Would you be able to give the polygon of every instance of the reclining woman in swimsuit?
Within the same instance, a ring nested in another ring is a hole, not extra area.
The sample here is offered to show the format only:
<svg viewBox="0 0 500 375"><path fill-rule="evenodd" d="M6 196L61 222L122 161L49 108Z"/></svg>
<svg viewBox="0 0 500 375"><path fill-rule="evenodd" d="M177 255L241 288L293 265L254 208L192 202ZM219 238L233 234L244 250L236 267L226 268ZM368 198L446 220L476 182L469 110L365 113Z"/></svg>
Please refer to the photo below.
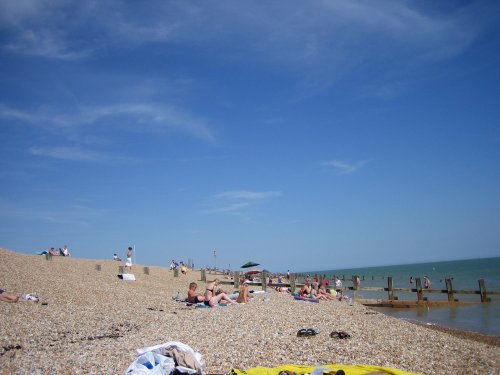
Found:
<svg viewBox="0 0 500 375"><path fill-rule="evenodd" d="M231 300L229 296L225 293L215 294L219 283L219 279L215 279L212 283L207 284L204 297L206 298L204 303L209 305L212 307L216 307L220 303L226 303L237 304L235 301Z"/></svg>
<svg viewBox="0 0 500 375"><path fill-rule="evenodd" d="M311 289L309 288L309 284L306 280L306 282L300 290L299 292L299 296L301 297L310 298L311 296Z"/></svg>

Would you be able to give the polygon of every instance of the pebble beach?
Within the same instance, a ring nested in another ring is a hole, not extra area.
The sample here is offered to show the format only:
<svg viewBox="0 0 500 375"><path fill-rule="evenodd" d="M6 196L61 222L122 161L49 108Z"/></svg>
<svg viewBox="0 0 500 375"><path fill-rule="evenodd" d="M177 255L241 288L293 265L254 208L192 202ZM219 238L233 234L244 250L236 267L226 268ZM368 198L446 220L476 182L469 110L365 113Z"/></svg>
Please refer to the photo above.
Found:
<svg viewBox="0 0 500 375"><path fill-rule="evenodd" d="M264 294L258 294L251 303L217 308L197 308L172 300L178 292L186 294L190 281L197 281L200 292L205 289L198 270L177 277L166 267L149 266L149 275L143 273L143 265L133 265L134 282L118 279L118 266L124 264L116 261L57 257L48 262L44 256L20 254L6 249L0 249L0 288L17 293L37 293L41 302L0 303L0 374L122 374L135 358L136 349L172 341L182 342L202 354L206 364L205 372L209 374L226 374L233 368L246 369L257 366L273 367L285 364L318 365L325 364L363 364L390 367L421 374L500 374L500 338L412 323L384 315L355 302L322 301L318 303L299 301L270 289ZM297 331L304 328L312 328L320 333L311 337L297 337ZM345 331L352 336L348 339L330 338L331 331ZM215 275L207 274L208 281Z"/></svg>

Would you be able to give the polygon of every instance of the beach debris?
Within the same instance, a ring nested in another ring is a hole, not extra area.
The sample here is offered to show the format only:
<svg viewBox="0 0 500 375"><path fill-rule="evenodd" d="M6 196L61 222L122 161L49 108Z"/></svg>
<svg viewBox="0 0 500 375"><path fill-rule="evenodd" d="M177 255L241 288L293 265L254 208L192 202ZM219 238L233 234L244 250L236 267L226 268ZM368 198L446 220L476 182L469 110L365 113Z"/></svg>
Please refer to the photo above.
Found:
<svg viewBox="0 0 500 375"><path fill-rule="evenodd" d="M174 372L193 375L196 374L204 374L205 362L201 354L195 351L190 347L184 343L173 341L162 344L137 350L137 357L124 373L124 375L143 374L150 374L167 375Z"/></svg>

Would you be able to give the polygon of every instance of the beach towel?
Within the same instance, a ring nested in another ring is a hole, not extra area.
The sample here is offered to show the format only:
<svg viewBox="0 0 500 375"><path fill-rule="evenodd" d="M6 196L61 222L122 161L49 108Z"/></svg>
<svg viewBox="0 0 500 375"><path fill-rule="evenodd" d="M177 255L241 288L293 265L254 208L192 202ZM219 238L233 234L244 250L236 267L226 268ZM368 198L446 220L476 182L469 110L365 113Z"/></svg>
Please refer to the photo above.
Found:
<svg viewBox="0 0 500 375"><path fill-rule="evenodd" d="M302 297L296 296L294 296L295 301L296 300L299 300L311 302L319 303L319 299L314 299Z"/></svg>
<svg viewBox="0 0 500 375"><path fill-rule="evenodd" d="M347 375L364 375L372 373L379 373L393 375L421 375L416 373L408 372L402 370L386 367L366 365L346 365L334 364L320 366L322 367L294 365L289 364L272 368L264 367L257 367L245 370L233 369L226 375L281 375L294 373L299 375L308 374L314 375L319 374L325 374L334 375L337 371L342 370Z"/></svg>
<svg viewBox="0 0 500 375"><path fill-rule="evenodd" d="M134 274L118 274L118 277L121 279L131 281L135 281L136 279Z"/></svg>

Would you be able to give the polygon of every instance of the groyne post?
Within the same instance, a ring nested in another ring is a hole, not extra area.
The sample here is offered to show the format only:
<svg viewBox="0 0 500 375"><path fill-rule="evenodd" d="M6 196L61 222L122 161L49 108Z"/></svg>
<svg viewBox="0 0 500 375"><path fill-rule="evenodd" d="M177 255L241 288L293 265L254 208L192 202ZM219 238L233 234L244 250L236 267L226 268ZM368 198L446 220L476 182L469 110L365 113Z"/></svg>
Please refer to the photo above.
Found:
<svg viewBox="0 0 500 375"><path fill-rule="evenodd" d="M206 282L207 278L206 280L206 269L201 269L201 281Z"/></svg>
<svg viewBox="0 0 500 375"><path fill-rule="evenodd" d="M490 302L491 300L491 299L487 297L486 287L485 286L484 279L480 279L479 282L480 294L481 298L481 302Z"/></svg>
<svg viewBox="0 0 500 375"><path fill-rule="evenodd" d="M447 291L448 300L449 302L453 302L454 300L454 296L452 284L452 280L448 278L444 280L446 281L445 282Z"/></svg>
<svg viewBox="0 0 500 375"><path fill-rule="evenodd" d="M52 261L52 254L48 253L46 253L45 256L47 261Z"/></svg>
<svg viewBox="0 0 500 375"><path fill-rule="evenodd" d="M101 271L101 265L100 264L96 264L95 268L97 272L98 271Z"/></svg>
<svg viewBox="0 0 500 375"><path fill-rule="evenodd" d="M394 297L393 284L393 280L392 276L390 276L387 278L388 286L388 298L389 300L393 300L395 299Z"/></svg>
<svg viewBox="0 0 500 375"><path fill-rule="evenodd" d="M262 290L265 291L267 290L268 274L266 273L262 273L262 278L261 282L262 286Z"/></svg>
<svg viewBox="0 0 500 375"><path fill-rule="evenodd" d="M296 288L296 276L295 274L291 274L290 277L290 289L292 293L294 293Z"/></svg>
<svg viewBox="0 0 500 375"><path fill-rule="evenodd" d="M422 288L422 283L420 278L416 278L415 280L416 284L417 294L417 300L419 301L423 301L424 299Z"/></svg>
<svg viewBox="0 0 500 375"><path fill-rule="evenodd" d="M143 269L144 274L148 275L150 274L149 269L149 267L145 266Z"/></svg>
<svg viewBox="0 0 500 375"><path fill-rule="evenodd" d="M235 289L239 289L240 283L240 272L235 270L233 278L234 282L234 287Z"/></svg>
<svg viewBox="0 0 500 375"><path fill-rule="evenodd" d="M176 268L174 270L174 277L179 277L179 270L180 269Z"/></svg>

